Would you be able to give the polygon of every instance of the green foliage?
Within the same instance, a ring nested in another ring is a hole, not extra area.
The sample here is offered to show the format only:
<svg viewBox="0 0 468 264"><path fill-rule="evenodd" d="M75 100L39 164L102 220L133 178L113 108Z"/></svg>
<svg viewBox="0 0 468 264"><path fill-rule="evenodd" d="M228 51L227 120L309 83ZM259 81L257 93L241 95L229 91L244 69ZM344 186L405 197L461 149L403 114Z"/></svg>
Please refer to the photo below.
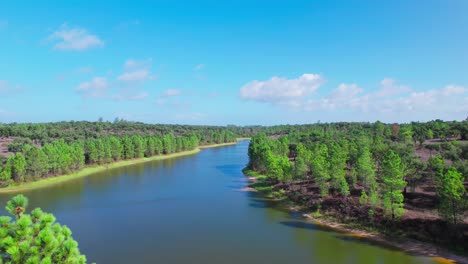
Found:
<svg viewBox="0 0 468 264"><path fill-rule="evenodd" d="M17 195L8 202L6 207L7 211L16 216L16 219L12 221L11 217L5 216L0 216L0 253L0 263L20 264L27 263L64 263L77 264L86 263L86 257L80 254L78 247L78 243L72 238L70 229L55 222L55 217L51 214L44 213L41 209L37 208L33 210L30 215L23 213L27 206L27 198L22 195Z"/></svg>
<svg viewBox="0 0 468 264"><path fill-rule="evenodd" d="M362 189L360 197L359 202L361 205L365 205L368 204L368 197L365 191L363 190Z"/></svg>
<svg viewBox="0 0 468 264"><path fill-rule="evenodd" d="M47 156L42 149L36 146L32 146L26 145L24 150L23 151L23 152L25 156L27 167L27 174L35 179L39 178L45 175L48 171L48 158Z"/></svg>
<svg viewBox="0 0 468 264"><path fill-rule="evenodd" d="M300 157L297 157L294 164L294 178L297 179L304 179L306 175L308 168L304 158Z"/></svg>
<svg viewBox="0 0 468 264"><path fill-rule="evenodd" d="M358 177L359 182L361 182L364 187L369 191L372 186L375 186L376 182L375 175L375 164L373 160L372 159L370 151L368 147L368 146L365 145L359 148L357 164L356 165L356 170Z"/></svg>
<svg viewBox="0 0 468 264"><path fill-rule="evenodd" d="M14 196L12 199L7 202L6 209L10 214L14 215L18 218L21 218L22 213L25 212L26 209L28 205L28 200L24 195L21 194Z"/></svg>
<svg viewBox="0 0 468 264"><path fill-rule="evenodd" d="M368 200L370 205L376 207L380 206L380 199L377 193L374 189L371 189L369 196L369 198Z"/></svg>
<svg viewBox="0 0 468 264"><path fill-rule="evenodd" d="M382 168L383 174L382 180L383 200L383 205L385 210L388 215L390 215L392 220L400 217L404 214L403 203L404 198L402 193L402 189L406 186L406 182L403 180L404 172L404 166L401 162L401 158L391 150L390 150L383 160Z"/></svg>
<svg viewBox="0 0 468 264"><path fill-rule="evenodd" d="M463 184L463 177L461 173L457 171L455 167L450 167L446 173L437 174L436 183L437 181L437 186L436 190L440 200L439 207L439 214L445 219L449 222L453 224L457 224L462 217L466 207L465 188Z"/></svg>
<svg viewBox="0 0 468 264"><path fill-rule="evenodd" d="M398 137L401 142L407 143L411 143L413 139L413 134L412 125L410 124L404 124L400 126Z"/></svg>
<svg viewBox="0 0 468 264"><path fill-rule="evenodd" d="M261 173L266 172L267 166L267 160L268 156L271 152L269 144L270 140L269 140L264 133L260 133L251 138L248 149L249 163L248 167Z"/></svg>
<svg viewBox="0 0 468 264"><path fill-rule="evenodd" d="M328 167L329 169L328 154L328 148L326 144L322 144L315 145L314 153L311 158L311 168L312 174L319 187L320 191L320 195L323 197L327 196L329 191L329 185L328 181L330 178Z"/></svg>
<svg viewBox="0 0 468 264"><path fill-rule="evenodd" d="M346 151L346 147L342 147L342 146L336 143L331 143L329 151L329 173L331 180L331 185L334 189L338 189L343 196L348 196L350 192L349 191L349 187L347 182L345 178L346 173L345 168L346 170L346 163L348 154ZM340 143L344 144L345 141Z"/></svg>

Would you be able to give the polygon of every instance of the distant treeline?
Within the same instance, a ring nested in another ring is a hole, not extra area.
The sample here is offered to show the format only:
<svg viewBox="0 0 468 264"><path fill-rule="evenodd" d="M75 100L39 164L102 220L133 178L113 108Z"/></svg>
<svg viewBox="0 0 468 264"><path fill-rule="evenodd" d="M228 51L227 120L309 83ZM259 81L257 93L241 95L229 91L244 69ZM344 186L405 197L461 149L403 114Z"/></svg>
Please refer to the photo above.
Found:
<svg viewBox="0 0 468 264"><path fill-rule="evenodd" d="M24 138L45 143L58 139L63 139L67 142L71 142L77 140L82 140L90 138L99 138L108 135L121 136L138 134L143 135L157 135L161 136L172 133L176 137L195 133L201 142L214 142L218 140L222 133L230 132L237 136L251 136L250 128L234 126L229 126L225 127L219 126L202 126L182 125L148 124L137 122L132 122L121 120L117 120L112 123L101 121L97 122L79 121L60 122L50 123L16 123L4 124L0 123L0 137L15 137Z"/></svg>
<svg viewBox="0 0 468 264"><path fill-rule="evenodd" d="M221 127L167 126L163 125L155 126L129 122L114 124L103 122L88 123L84 122L64 122L60 123L38 124L16 124L0 125L1 136L15 138L8 146L8 150L13 153L4 158L0 165L0 186L7 186L17 182L35 181L43 178L77 171L88 165L111 163L117 161L192 150L201 145L235 142L237 135L232 130Z"/></svg>

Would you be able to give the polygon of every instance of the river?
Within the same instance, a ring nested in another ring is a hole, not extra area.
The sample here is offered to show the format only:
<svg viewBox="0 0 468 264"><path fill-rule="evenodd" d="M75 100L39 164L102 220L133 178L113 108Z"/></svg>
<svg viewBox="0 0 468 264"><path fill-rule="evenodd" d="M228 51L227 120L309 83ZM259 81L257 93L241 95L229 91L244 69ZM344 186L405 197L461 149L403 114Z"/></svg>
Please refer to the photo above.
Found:
<svg viewBox="0 0 468 264"><path fill-rule="evenodd" d="M333 231L306 221L297 213L290 212L273 201L265 199L256 193L241 191L248 183L241 171L248 161L247 153L248 141L241 141L237 145L203 150L198 154L113 169L87 177L77 179L40 189L23 192L30 200L29 209L40 207L45 211L53 213L59 221L72 229L74 238L79 242L80 249L87 257L89 262L108 263L280 263L357 263L361 264L388 263L435 263L431 258L408 255L400 251L383 247L372 242ZM0 198L1 214L5 215L4 204L14 194L1 194Z"/></svg>

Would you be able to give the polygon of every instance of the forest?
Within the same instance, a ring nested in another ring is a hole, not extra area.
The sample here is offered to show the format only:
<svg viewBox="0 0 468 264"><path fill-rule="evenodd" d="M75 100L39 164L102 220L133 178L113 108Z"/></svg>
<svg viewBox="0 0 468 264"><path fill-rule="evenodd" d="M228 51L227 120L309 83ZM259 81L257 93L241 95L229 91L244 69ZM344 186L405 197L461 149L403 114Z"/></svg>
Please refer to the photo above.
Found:
<svg viewBox="0 0 468 264"><path fill-rule="evenodd" d="M78 171L86 166L100 165L125 160L162 155L196 149L200 145L218 144L236 141L236 137L249 134L244 130L234 126L227 127L161 125L153 125L117 120L113 123L101 121L95 122L67 122L36 124L0 124L0 188L20 183L40 180L44 178L67 174Z"/></svg>
<svg viewBox="0 0 468 264"><path fill-rule="evenodd" d="M407 124L361 123L344 123L318 124L303 126L281 126L269 129L252 137L248 151L249 163L244 172L256 178L252 185L255 189L298 206L316 218L328 218L354 226L362 227L396 237L408 237L444 245L462 252L468 250L467 178L468 172L468 122L445 122L440 119L431 122L421 123L415 122Z"/></svg>

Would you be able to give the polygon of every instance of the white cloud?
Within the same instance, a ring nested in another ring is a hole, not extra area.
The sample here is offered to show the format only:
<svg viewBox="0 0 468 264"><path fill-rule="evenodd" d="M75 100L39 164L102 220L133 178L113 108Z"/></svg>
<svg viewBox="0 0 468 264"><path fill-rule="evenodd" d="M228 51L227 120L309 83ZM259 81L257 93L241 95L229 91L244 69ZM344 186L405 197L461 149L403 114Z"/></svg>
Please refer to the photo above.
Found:
<svg viewBox="0 0 468 264"><path fill-rule="evenodd" d="M117 79L121 81L135 82L136 81L142 81L153 78L152 77L148 70L144 69L143 70L139 70L128 72L126 72L119 76L118 77Z"/></svg>
<svg viewBox="0 0 468 264"><path fill-rule="evenodd" d="M411 90L408 86L402 85L397 84L397 83L394 79L390 78L384 78L381 82L381 86L379 90L377 91L376 95L379 96L383 97L397 95L404 93L410 92Z"/></svg>
<svg viewBox="0 0 468 264"><path fill-rule="evenodd" d="M321 75L315 74L304 74L296 79L288 79L280 77L273 77L269 80L265 81L251 81L240 88L240 97L243 99L264 102L275 102L288 101L292 99L299 98L311 94L323 84L325 83L325 79Z"/></svg>
<svg viewBox="0 0 468 264"><path fill-rule="evenodd" d="M143 60L139 60L129 59L125 61L124 66L125 69L130 70L137 68L142 68L146 69L150 68L152 63L152 59L150 58Z"/></svg>
<svg viewBox="0 0 468 264"><path fill-rule="evenodd" d="M169 97L173 97L176 96L181 95L181 91L177 89L169 89L165 91L159 96L163 98Z"/></svg>
<svg viewBox="0 0 468 264"><path fill-rule="evenodd" d="M77 28L70 28L64 23L60 28L50 35L49 39L56 42L53 49L66 51L67 50L77 51L81 51L89 49L95 47L100 47L104 46L104 43L98 36L90 34L86 29L75 27Z"/></svg>
<svg viewBox="0 0 468 264"><path fill-rule="evenodd" d="M364 93L363 89L357 87L355 84L349 85L342 84L328 95L317 100L308 100L303 106L302 110L311 111L333 111L338 110L352 112L352 111L366 115L368 119L374 119L398 121L429 120L437 118L446 119L454 119L459 116L464 114L468 111L468 107L466 103L468 99L468 88L454 85L450 85L437 89L433 89L403 94L398 97L394 97L388 96L384 97L378 93Z"/></svg>
<svg viewBox="0 0 468 264"><path fill-rule="evenodd" d="M333 90L329 95L318 100L308 100L305 106L305 110L313 110L317 109L330 110L348 108L352 109L357 108L366 108L367 104L368 96L360 96L364 90L356 84L340 84L337 89Z"/></svg>
<svg viewBox="0 0 468 264"><path fill-rule="evenodd" d="M202 70L205 66L204 64L199 64L195 66L194 69L196 71Z"/></svg>
<svg viewBox="0 0 468 264"><path fill-rule="evenodd" d="M141 100L146 99L150 94L144 91L143 92L144 85L150 80L154 80L155 76L151 74L152 58L144 60L139 60L129 59L125 61L124 66L124 70L122 74L117 77L117 83L118 89L117 93L112 96L113 99L118 100Z"/></svg>
<svg viewBox="0 0 468 264"><path fill-rule="evenodd" d="M437 118L451 120L465 118L468 111L468 87L451 84L437 89L413 91L407 86L398 84L396 80L387 77L381 81L381 85L377 91L367 91L355 84L341 84L326 95L319 97L315 94L307 97L314 89L306 90L299 84L301 79L289 80L276 78L263 82L254 81L241 88L241 97L262 102L271 102L288 110L299 112L313 112L325 116L334 116L339 120L355 121L360 120L379 120L393 122L436 119ZM319 86L323 81L316 85Z"/></svg>
<svg viewBox="0 0 468 264"><path fill-rule="evenodd" d="M452 112L456 110L459 106L464 104L460 101L467 98L468 88L460 86L452 85L448 85L444 87L439 89L435 89L418 92L412 92L409 96L400 98L397 100L388 102L389 106L394 108L396 107L399 109L394 109L395 111L401 109L405 111L423 111L432 112L441 111Z"/></svg>
<svg viewBox="0 0 468 264"><path fill-rule="evenodd" d="M77 86L75 90L79 93L81 94L82 98L100 98L106 96L109 86L107 79L103 77L94 77L92 80L85 82L82 83Z"/></svg>
<svg viewBox="0 0 468 264"><path fill-rule="evenodd" d="M150 72L151 68L152 59L143 60L141 61L130 59L128 59L124 64L124 68L125 70L121 75L117 77L117 80L127 82L139 82L147 80L151 80L155 79L155 75L154 77Z"/></svg>

